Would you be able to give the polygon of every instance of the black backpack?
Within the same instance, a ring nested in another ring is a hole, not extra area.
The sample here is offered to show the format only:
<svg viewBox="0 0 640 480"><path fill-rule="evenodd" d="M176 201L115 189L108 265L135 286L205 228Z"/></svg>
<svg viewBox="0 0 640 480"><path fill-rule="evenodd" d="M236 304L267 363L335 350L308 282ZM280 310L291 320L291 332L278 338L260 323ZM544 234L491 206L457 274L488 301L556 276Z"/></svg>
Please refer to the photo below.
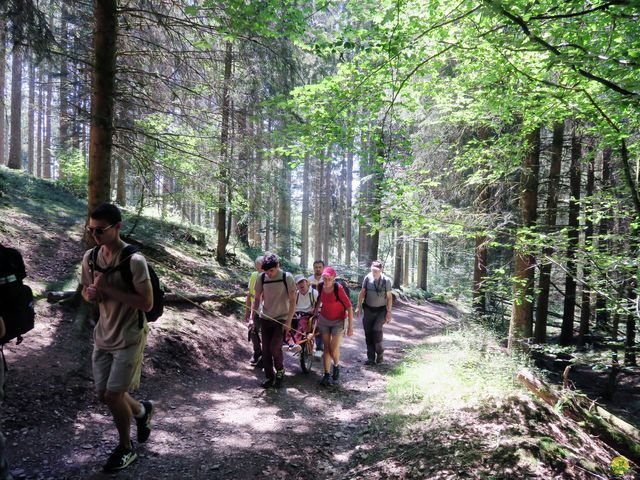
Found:
<svg viewBox="0 0 640 480"><path fill-rule="evenodd" d="M92 271L98 271L104 274L108 274L114 271L120 271L124 281L134 291L133 277L130 266L130 260L132 255L139 252L139 248L133 245L127 245L123 250L122 254L123 260L116 266L106 269L100 268L97 264L97 257L100 246L94 247L89 258L89 265ZM151 265L147 262L149 277L151 282L153 295L153 305L150 311L146 312L144 316L148 322L154 322L163 314L164 308L164 297L165 293L161 286L159 278ZM140 321L140 329L143 324L141 314Z"/></svg>
<svg viewBox="0 0 640 480"><path fill-rule="evenodd" d="M347 295L350 299L350 290L346 281L346 280L340 278L336 278L334 282L334 293L337 301L341 303L345 311L347 310L347 307L341 299L339 295L339 289L338 285L341 285ZM324 286L324 282L319 282L318 287L318 292L320 292L318 296L318 301L320 298L320 294L322 291Z"/></svg>
<svg viewBox="0 0 640 480"><path fill-rule="evenodd" d="M22 343L22 335L33 329L35 316L33 293L30 287L22 283L26 275L24 263L21 255L18 250L0 245L0 315L3 319L5 325L6 333L0 340L1 346L16 338L16 344Z"/></svg>

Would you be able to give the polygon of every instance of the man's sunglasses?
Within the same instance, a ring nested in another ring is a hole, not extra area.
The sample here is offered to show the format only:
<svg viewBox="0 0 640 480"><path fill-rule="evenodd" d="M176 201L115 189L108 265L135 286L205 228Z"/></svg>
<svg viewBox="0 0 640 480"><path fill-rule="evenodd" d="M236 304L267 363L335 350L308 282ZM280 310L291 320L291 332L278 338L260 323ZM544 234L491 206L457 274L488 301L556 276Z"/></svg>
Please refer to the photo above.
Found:
<svg viewBox="0 0 640 480"><path fill-rule="evenodd" d="M103 228L99 227L94 227L86 226L85 229L89 234L94 235L101 235L105 233L108 229L112 228L115 224L112 224L108 226Z"/></svg>

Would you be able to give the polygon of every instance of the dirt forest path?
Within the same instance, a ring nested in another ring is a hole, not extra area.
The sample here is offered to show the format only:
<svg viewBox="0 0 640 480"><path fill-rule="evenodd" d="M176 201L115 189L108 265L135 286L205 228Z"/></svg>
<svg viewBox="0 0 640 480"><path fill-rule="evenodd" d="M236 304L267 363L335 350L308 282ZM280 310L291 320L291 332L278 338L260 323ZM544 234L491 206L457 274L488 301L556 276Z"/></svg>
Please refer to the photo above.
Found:
<svg viewBox="0 0 640 480"><path fill-rule="evenodd" d="M139 460L117 475L101 474L101 467L114 444L116 433L106 408L97 403L90 389L90 376L85 369L70 373L61 371L72 367L73 360L65 367L64 355L71 354L68 349L51 346L50 371L44 374L42 362L32 365L27 382L44 386L39 392L12 381L13 395L5 405L4 428L8 438L8 455L16 478L35 479L316 479L351 478L348 472L366 453L367 446L378 444L380 437L371 422L378 415L385 396L384 373L401 359L406 348L416 344L455 321L445 307L431 304L427 306L398 305L394 310L393 322L385 328L385 364L373 367L364 366L364 337L360 321L356 321L354 337L345 339L342 349L342 368L340 386L320 388L320 360L315 359L311 374L302 374L296 357L285 353L286 380L282 389L266 391L259 387L264 374L248 365L249 343L233 337L215 340L226 357L210 363L208 367L172 365L171 348L181 349L174 335L153 346L153 358L146 360L140 395L155 402L157 413L154 418L152 436L146 444L138 446ZM17 374L28 374L16 366ZM16 355L21 355L19 347L15 347ZM24 397L16 403L16 395Z"/></svg>

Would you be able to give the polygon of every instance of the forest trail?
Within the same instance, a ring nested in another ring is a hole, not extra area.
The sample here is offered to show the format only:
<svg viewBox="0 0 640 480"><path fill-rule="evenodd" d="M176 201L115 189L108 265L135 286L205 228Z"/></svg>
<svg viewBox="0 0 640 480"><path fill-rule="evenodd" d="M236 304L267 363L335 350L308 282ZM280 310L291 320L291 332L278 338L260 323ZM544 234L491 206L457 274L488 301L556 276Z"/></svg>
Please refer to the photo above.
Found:
<svg viewBox="0 0 640 480"><path fill-rule="evenodd" d="M248 365L250 350L241 322L233 318L214 317L214 330L223 335L226 328L229 336L225 339L214 335L209 339L221 355L209 361L195 354L186 335L165 335L162 321L152 327L140 394L154 401L157 409L150 440L138 448L139 460L116 477L124 479L153 479L350 478L348 471L380 438L372 423L379 414L386 396L384 374L402 357L404 349L423 341L425 337L455 322L448 309L434 304L426 306L401 305L395 308L393 322L385 328L385 364L374 367L364 366L364 337L361 326L357 320L354 337L344 339L340 386L319 387L321 361L315 358L311 374L302 374L296 357L285 352L286 379L282 389L266 391L259 387L264 372ZM79 355L89 355L89 346L77 347L64 332L70 325L64 322L59 325L39 325L38 345L48 344L55 352L55 359L44 370L40 354L28 355L30 341L19 347L10 347L7 356L12 368L4 417L11 466L17 478L52 479L94 479L114 477L101 473L101 467L114 443L116 433L106 409L97 403L93 395L87 366L78 368ZM196 309L187 309L183 317L204 324L206 315ZM65 317L69 313L54 307L45 307ZM68 343L64 345L53 337L55 331ZM190 356L193 363L180 366ZM48 342L42 338L51 335Z"/></svg>

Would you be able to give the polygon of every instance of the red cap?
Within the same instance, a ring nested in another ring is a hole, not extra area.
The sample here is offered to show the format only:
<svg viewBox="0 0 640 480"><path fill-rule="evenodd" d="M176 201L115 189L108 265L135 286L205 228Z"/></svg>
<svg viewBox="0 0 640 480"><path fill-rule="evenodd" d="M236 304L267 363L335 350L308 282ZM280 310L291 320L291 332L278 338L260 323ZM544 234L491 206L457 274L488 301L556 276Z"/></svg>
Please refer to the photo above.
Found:
<svg viewBox="0 0 640 480"><path fill-rule="evenodd" d="M323 269L322 276L335 277L337 276L336 270L331 267L327 267Z"/></svg>

